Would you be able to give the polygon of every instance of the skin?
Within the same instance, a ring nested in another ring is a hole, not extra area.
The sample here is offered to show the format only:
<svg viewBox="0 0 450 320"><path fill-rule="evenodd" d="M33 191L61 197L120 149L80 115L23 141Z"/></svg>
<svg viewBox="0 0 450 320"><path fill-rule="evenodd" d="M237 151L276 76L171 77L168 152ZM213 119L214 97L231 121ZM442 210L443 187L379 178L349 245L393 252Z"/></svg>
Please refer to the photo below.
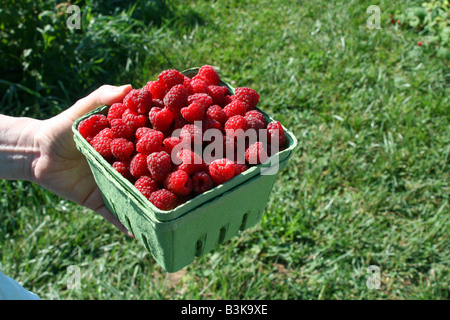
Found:
<svg viewBox="0 0 450 320"><path fill-rule="evenodd" d="M129 237L134 237L106 207L84 155L79 152L75 144L71 127L76 119L102 105L109 105L122 101L125 95L132 89L131 84L119 87L104 85L80 100L63 112L47 120L39 120L28 118L18 118L0 115L0 178L11 180L27 180L35 183L62 197L95 211Z"/></svg>

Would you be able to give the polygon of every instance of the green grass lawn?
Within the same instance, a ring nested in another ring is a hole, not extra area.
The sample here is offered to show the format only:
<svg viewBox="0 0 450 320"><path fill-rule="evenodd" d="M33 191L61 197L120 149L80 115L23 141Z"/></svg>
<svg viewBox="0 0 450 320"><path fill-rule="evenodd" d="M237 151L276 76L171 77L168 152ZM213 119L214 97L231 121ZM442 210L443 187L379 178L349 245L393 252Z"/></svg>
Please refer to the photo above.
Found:
<svg viewBox="0 0 450 320"><path fill-rule="evenodd" d="M216 66L222 77L233 85L252 87L261 94L260 107L280 121L296 135L299 145L288 166L278 178L260 223L223 244L176 274L166 274L137 241L127 238L99 216L25 181L0 181L0 269L44 299L449 299L450 278L449 203L450 102L448 61L436 55L431 46L417 46L420 33L391 24L390 16L411 6L420 5L421 1L403 1L401 5L391 1L235 1L171 1L167 8L161 1L138 3L135 8L118 1L102 2L78 1L84 17L81 30L68 31L63 27L68 14L53 18L60 26L50 31L44 28L47 16L40 17L41 31L34 27L27 31L31 39L1 45L13 51L30 43L37 46L30 55L17 55L22 66L28 61L36 70L25 69L22 83L9 74L2 75L0 113L44 118L56 114L103 83L141 86L167 68L183 69L208 64ZM366 22L370 15L365 11L373 3L381 8L381 29L368 29ZM366 284L370 264L381 269L380 290L369 290ZM81 289L68 289L69 265L80 267ZM50 1L36 8L56 11L56 3ZM60 63L38 63L43 58L56 57ZM58 41L67 44L64 55Z"/></svg>

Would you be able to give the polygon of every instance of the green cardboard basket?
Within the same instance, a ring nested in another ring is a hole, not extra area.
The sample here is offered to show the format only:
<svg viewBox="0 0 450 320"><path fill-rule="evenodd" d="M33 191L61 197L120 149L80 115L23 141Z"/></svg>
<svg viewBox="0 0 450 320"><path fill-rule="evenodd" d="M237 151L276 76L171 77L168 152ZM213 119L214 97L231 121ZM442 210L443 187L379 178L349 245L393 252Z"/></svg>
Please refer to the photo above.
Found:
<svg viewBox="0 0 450 320"><path fill-rule="evenodd" d="M74 140L78 149L85 155L97 184L101 192L106 205L118 218L121 222L152 255L162 268L169 272L176 272L194 261L195 257L208 253L227 240L260 221L271 191L279 172L285 168L298 141L291 132L284 127L288 142L286 148L270 158L266 163L254 166L227 182L199 195L170 211L163 211L157 208L149 201L127 180L110 165L81 135L77 129L79 122L95 113L107 114L109 106L103 106L77 119L73 124ZM278 170L271 174L264 174L265 170L270 170L270 163L278 164ZM197 73L198 67L182 72L188 76L192 76ZM269 122L273 120L270 116L258 109L264 114ZM227 86L234 94L234 89L226 83L221 84Z"/></svg>

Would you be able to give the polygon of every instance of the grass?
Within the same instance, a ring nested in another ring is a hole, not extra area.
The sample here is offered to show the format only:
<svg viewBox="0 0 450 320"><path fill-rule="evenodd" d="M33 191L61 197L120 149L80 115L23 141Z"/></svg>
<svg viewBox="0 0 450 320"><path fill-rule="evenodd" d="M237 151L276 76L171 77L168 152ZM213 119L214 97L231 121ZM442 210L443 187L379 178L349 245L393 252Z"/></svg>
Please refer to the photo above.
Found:
<svg viewBox="0 0 450 320"><path fill-rule="evenodd" d="M368 1L265 1L194 2L173 1L167 8L162 1L150 1L145 11L139 1L134 8L119 1L104 7L88 2L78 2L83 13L82 29L59 40L75 46L76 61L67 60L61 72L36 67L42 86L3 76L0 85L3 95L0 111L7 114L47 117L67 107L101 83L142 85L166 68L182 69L207 64L217 66L223 78L238 86L249 86L260 92L262 109L273 115L297 136L299 145L287 168L276 182L261 223L227 242L175 275L165 273L135 240L124 238L117 230L92 212L60 198L31 183L19 181L0 181L3 194L0 204L0 269L45 299L449 299L449 228L449 157L450 147L448 61L436 56L431 48L417 46L417 34L390 24L390 15L421 2L411 1L395 4L391 1L377 1L382 13L380 30L366 28ZM380 290L369 290L366 284L370 264L381 268ZM79 266L81 273L81 290L68 289L69 265ZM154 13L159 3L162 17L156 20Z"/></svg>

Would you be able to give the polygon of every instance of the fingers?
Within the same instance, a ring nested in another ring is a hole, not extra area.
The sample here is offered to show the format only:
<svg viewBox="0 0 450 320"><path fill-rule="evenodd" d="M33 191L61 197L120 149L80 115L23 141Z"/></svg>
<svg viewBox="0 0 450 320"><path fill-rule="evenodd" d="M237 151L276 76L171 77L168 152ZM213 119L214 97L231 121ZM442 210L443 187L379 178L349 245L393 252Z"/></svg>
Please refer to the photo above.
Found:
<svg viewBox="0 0 450 320"><path fill-rule="evenodd" d="M72 107L67 110L72 121L76 120L83 115L95 109L100 106L105 105L111 105L117 102L121 102L126 95L132 90L132 86L128 84L127 85L119 86L104 85L97 89L87 96L77 101Z"/></svg>
<svg viewBox="0 0 450 320"><path fill-rule="evenodd" d="M107 208L107 207L103 205L98 209L95 211L108 221L112 223L115 227L128 236L132 238L135 238L133 234L126 229L125 227Z"/></svg>

